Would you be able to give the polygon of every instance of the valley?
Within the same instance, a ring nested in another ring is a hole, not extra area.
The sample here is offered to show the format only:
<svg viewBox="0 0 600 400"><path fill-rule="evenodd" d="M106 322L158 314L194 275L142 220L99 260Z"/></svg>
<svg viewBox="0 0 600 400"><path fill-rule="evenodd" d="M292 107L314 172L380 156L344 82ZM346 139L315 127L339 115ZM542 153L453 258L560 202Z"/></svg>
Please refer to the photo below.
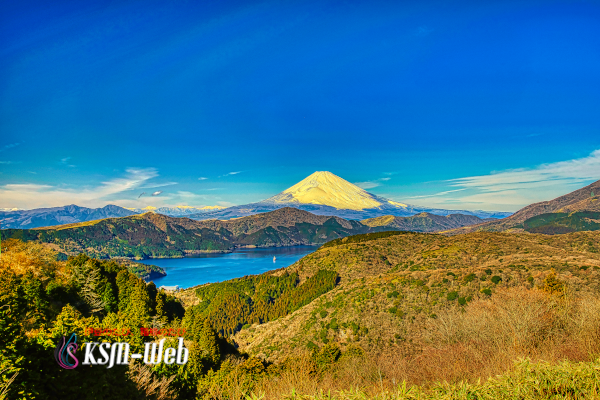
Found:
<svg viewBox="0 0 600 400"><path fill-rule="evenodd" d="M361 396L382 394L391 398L435 398L440 393L453 393L458 385L472 391L486 390L494 399L498 390L514 389L513 374L561 373L556 365L590 383L591 354L600 354L598 331L600 308L600 239L595 197L585 198L588 187L542 204L529 206L507 218L488 222L474 215L420 213L409 216L386 215L359 221L315 214L291 207L229 220L198 220L165 216L154 212L43 228L3 230L0 286L5 288L1 297L12 308L2 312L17 315L23 322L11 328L16 341L27 343L37 355L51 350L54 332L65 327L87 341L83 327L108 325L134 330L151 325L185 330L192 362L180 370L160 369L144 373L180 397L244 399L247 394L281 398L297 391L318 397L318 391L333 390L345 399L351 387L361 386ZM268 265L276 269L198 285L178 291L157 290L157 284L166 272L159 267L122 259L180 257L190 254L278 248L312 244L320 246L283 269L268 257ZM134 390L127 375L112 369L104 378L121 382L121 391ZM21 381L43 393L45 377ZM394 395L400 381L414 397ZM18 371L22 358L10 357L11 371ZM140 349L141 339L133 338L132 347ZM558 390L553 380L547 381L548 390ZM36 334L38 342L27 341Z"/></svg>

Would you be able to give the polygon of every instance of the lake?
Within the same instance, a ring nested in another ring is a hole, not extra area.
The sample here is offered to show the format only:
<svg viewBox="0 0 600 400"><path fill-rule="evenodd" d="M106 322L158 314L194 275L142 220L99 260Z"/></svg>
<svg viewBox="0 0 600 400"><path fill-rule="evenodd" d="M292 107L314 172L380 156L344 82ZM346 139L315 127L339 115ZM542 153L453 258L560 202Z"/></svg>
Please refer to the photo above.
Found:
<svg viewBox="0 0 600 400"><path fill-rule="evenodd" d="M177 285L181 288L186 288L210 282L218 282L248 275L259 274L271 270L289 266L304 256L316 250L316 246L295 246L291 247L258 248L252 249L240 249L230 253L210 253L181 258L173 258L153 259L138 261L142 263L156 265L163 268L168 276L152 280L156 286L173 286ZM277 261L272 261L275 256Z"/></svg>

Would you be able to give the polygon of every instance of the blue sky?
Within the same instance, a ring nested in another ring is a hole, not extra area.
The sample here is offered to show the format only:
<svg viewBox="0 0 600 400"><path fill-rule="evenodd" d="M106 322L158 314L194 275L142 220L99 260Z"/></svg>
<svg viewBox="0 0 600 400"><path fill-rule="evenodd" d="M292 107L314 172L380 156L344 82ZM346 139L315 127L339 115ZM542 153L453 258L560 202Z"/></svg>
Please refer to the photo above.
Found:
<svg viewBox="0 0 600 400"><path fill-rule="evenodd" d="M0 207L29 208L70 204L100 206L110 203L128 206L243 204L275 195L315 171L327 170L380 196L409 203L447 208L513 211L531 202L550 199L600 179L600 4L596 1L514 1L392 2L388 1L142 2L17 2L0 3ZM160 196L137 198L141 192L164 191Z"/></svg>

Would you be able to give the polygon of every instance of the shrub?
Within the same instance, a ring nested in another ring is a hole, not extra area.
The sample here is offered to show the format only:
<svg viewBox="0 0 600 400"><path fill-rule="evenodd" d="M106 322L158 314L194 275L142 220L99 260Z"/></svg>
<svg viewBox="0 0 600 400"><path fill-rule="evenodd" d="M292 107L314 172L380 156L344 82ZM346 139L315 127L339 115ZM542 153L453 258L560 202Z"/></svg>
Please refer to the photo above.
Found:
<svg viewBox="0 0 600 400"><path fill-rule="evenodd" d="M458 302L459 304L464 306L464 304L465 306L467 302L465 298L464 297L460 297L459 299L458 297Z"/></svg>
<svg viewBox="0 0 600 400"><path fill-rule="evenodd" d="M338 360L341 355L341 351L337 345L333 343L327 344L321 348L321 349L317 354L316 352L315 361L319 364L324 365L333 363Z"/></svg>
<svg viewBox="0 0 600 400"><path fill-rule="evenodd" d="M496 284L496 285L503 280L502 279L500 276L498 276L496 275L491 278L492 283Z"/></svg>
<svg viewBox="0 0 600 400"><path fill-rule="evenodd" d="M350 358L363 357L365 354L364 350L360 347L355 345L351 345L346 348L346 350L342 352L342 357L346 358Z"/></svg>
<svg viewBox="0 0 600 400"><path fill-rule="evenodd" d="M559 294L563 293L564 289L564 283L561 281L557 279L556 275L553 273L546 277L544 281L544 285L543 290L551 294Z"/></svg>
<svg viewBox="0 0 600 400"><path fill-rule="evenodd" d="M320 313L320 317L323 318L327 317L328 316L328 312L324 310L323 309Z"/></svg>
<svg viewBox="0 0 600 400"><path fill-rule="evenodd" d="M488 270L487 268L484 272L488 275L491 275L492 274L492 270L488 268Z"/></svg>
<svg viewBox="0 0 600 400"><path fill-rule="evenodd" d="M458 292L456 291L452 291L447 294L447 299L448 301L452 301L458 298Z"/></svg>
<svg viewBox="0 0 600 400"><path fill-rule="evenodd" d="M486 288L484 290L483 288L480 292L488 296L491 296L492 294L491 290Z"/></svg>
<svg viewBox="0 0 600 400"><path fill-rule="evenodd" d="M471 274L466 275L464 279L465 282L468 283L473 281L476 277L477 276L473 273L469 273Z"/></svg>
<svg viewBox="0 0 600 400"><path fill-rule="evenodd" d="M339 327L338 323L336 319L334 319L330 322L329 327L329 328L335 331L336 331L340 328Z"/></svg>

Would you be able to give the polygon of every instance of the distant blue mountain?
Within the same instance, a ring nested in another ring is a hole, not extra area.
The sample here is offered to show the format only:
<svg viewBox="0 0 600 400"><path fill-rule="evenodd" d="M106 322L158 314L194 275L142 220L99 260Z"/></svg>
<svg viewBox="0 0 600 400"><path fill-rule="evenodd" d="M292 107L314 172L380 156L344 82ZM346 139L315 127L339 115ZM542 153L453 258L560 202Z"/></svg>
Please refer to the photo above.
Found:
<svg viewBox="0 0 600 400"><path fill-rule="evenodd" d="M68 206L28 210L8 211L0 211L0 221L2 229L14 228L15 229L28 229L74 223L109 218L130 216L137 213L115 205L110 205L100 208L93 208L80 207L76 205L68 205Z"/></svg>

